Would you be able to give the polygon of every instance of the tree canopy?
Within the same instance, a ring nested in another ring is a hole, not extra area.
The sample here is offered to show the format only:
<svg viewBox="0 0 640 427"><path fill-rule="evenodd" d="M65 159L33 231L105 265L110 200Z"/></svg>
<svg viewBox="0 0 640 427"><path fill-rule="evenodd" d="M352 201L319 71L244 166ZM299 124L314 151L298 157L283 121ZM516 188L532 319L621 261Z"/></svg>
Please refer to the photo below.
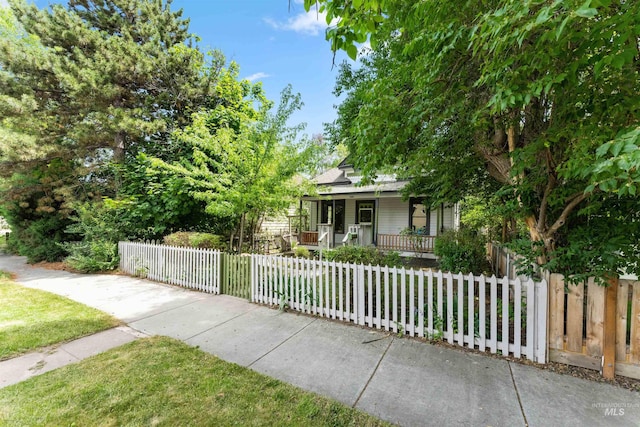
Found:
<svg viewBox="0 0 640 427"><path fill-rule="evenodd" d="M258 225L262 216L279 212L289 207L305 190L300 176L295 180L297 173L311 166L318 151L315 145L305 138L298 140L298 133L304 126L286 126L291 114L302 106L300 96L293 94L290 86L283 90L281 101L275 112L270 113L272 103L266 100L261 92L251 88L248 82L240 83L234 78L220 80L223 86L231 88L235 85L234 93L251 92L253 96L246 98L238 98L234 105L220 105L213 109L203 110L193 115L191 124L183 130L177 131L175 137L193 149L192 160L182 160L170 164L154 158L152 163L159 169L169 169L185 179L190 195L206 204L206 211L212 215L237 221L239 234L238 251L242 250L246 225L249 220Z"/></svg>
<svg viewBox="0 0 640 427"><path fill-rule="evenodd" d="M571 1L404 2L399 0L319 1L329 21L338 17L340 22L326 33L334 49L347 49L369 37L374 51L357 66L343 64L336 91L347 93L332 131L333 142L346 142L357 166L370 176L387 167L412 180L411 191L428 195L433 202L456 200L468 194L486 193L500 196L526 224L530 233L529 253L551 269L581 277L594 274L601 277L626 271L639 272L640 204L636 195L640 181L640 97L640 46L640 3L601 0Z"/></svg>
<svg viewBox="0 0 640 427"><path fill-rule="evenodd" d="M281 108L272 114L261 86L239 78L238 64L227 63L221 52L202 52L181 10L173 10L171 0L69 0L66 5L54 4L42 9L23 0L9 0L10 8L0 8L0 213L12 224L12 246L32 261L59 259L75 246L60 243L99 236L109 241L96 247L113 249L113 239L156 238L173 231L193 229L228 234L241 216L280 209L289 199L291 186L283 185L301 164L294 162L302 153L292 139L293 131L284 124L291 112L300 105L299 98L287 91ZM171 168L153 168L158 162L175 166ZM218 143L212 153L208 136ZM203 144L196 143L206 133Z"/></svg>

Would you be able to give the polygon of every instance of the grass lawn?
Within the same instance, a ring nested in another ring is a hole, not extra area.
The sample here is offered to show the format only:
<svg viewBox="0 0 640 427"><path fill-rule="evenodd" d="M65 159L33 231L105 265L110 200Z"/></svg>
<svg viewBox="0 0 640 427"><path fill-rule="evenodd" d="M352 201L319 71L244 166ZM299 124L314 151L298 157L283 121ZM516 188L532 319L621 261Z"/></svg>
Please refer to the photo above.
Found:
<svg viewBox="0 0 640 427"><path fill-rule="evenodd" d="M100 311L51 293L21 286L10 280L9 275L0 271L0 361L37 348L69 340L110 328L119 324L118 320Z"/></svg>
<svg viewBox="0 0 640 427"><path fill-rule="evenodd" d="M0 390L0 425L169 425L219 426L236 425L285 425L370 426L386 424L375 418L332 400L324 398L234 364L223 361L198 349L172 339L163 337L154 337L139 340L82 361Z"/></svg>

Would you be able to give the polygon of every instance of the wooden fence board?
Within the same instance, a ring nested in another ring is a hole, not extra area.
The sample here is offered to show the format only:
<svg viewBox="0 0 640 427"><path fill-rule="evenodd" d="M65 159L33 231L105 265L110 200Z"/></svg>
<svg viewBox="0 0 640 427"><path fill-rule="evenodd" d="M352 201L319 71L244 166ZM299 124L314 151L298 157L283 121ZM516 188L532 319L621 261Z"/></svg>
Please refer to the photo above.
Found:
<svg viewBox="0 0 640 427"><path fill-rule="evenodd" d="M616 316L617 312L616 308L618 284L618 277L612 279L607 283L610 285L605 288L604 320L603 337L603 341L602 374L604 378L613 379L615 375L616 337Z"/></svg>
<svg viewBox="0 0 640 427"><path fill-rule="evenodd" d="M627 309L629 297L629 283L621 280L618 285L616 320L616 361L626 361L627 349L627 324L628 316Z"/></svg>
<svg viewBox="0 0 640 427"><path fill-rule="evenodd" d="M630 362L635 363L640 363L640 282L635 282L633 285L633 292L631 310L631 320L630 343Z"/></svg>
<svg viewBox="0 0 640 427"><path fill-rule="evenodd" d="M564 285L564 279L562 275L556 274L551 274L549 284L550 293L549 296L549 348L554 349L562 350L564 346L564 300L565 296Z"/></svg>
<svg viewBox="0 0 640 427"><path fill-rule="evenodd" d="M594 278L589 278L587 288L587 311L586 315L587 319L586 344L587 355L594 357L601 357L603 353L604 326L605 306L605 288L595 283Z"/></svg>
<svg viewBox="0 0 640 427"><path fill-rule="evenodd" d="M569 285L569 292L567 298L566 337L567 337L566 348L568 351L581 352L583 344L583 323L584 301L584 283L573 285Z"/></svg>

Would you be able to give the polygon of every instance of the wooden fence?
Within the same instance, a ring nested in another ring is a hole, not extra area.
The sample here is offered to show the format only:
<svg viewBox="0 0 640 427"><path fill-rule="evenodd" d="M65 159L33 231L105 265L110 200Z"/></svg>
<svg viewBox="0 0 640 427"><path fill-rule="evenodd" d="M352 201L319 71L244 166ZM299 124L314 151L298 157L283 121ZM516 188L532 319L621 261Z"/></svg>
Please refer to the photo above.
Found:
<svg viewBox="0 0 640 427"><path fill-rule="evenodd" d="M519 262L523 261L522 257L514 253L510 250L491 242L487 244L487 257L491 265L493 273L501 277L505 276L511 279L518 277L522 279L527 276L519 275L517 272L520 267Z"/></svg>
<svg viewBox="0 0 640 427"><path fill-rule="evenodd" d="M614 360L613 371L619 375L640 379L640 281L618 280L618 284L611 284L617 289L608 289L598 284L591 278L586 284L566 285L563 276L558 274L549 274L550 289L549 322L549 348L550 360L596 370L604 370L603 361L609 345ZM615 300L615 315L613 323L607 319L606 312L607 303L606 294L613 291L616 295Z"/></svg>
<svg viewBox="0 0 640 427"><path fill-rule="evenodd" d="M547 285L545 281L537 282L488 277L385 267L357 265L293 258L253 255L251 301L288 308L298 311L406 335L446 340L451 344L532 360L541 363L546 362L547 304Z"/></svg>
<svg viewBox="0 0 640 427"><path fill-rule="evenodd" d="M221 252L208 249L200 249L168 246L151 243L125 242L119 242L120 270L132 275L151 279L157 281L216 294L220 293L220 265Z"/></svg>
<svg viewBox="0 0 640 427"><path fill-rule="evenodd" d="M629 279L614 279L613 289L599 285L592 277L585 284L571 285L565 283L564 275L540 271L549 284L549 311L548 316L549 360L566 364L600 371L605 376L610 378L615 374L640 379L640 281ZM517 262L520 258L509 250L489 243L488 254L496 271L511 278L517 277ZM607 310L607 293L612 294L611 309Z"/></svg>

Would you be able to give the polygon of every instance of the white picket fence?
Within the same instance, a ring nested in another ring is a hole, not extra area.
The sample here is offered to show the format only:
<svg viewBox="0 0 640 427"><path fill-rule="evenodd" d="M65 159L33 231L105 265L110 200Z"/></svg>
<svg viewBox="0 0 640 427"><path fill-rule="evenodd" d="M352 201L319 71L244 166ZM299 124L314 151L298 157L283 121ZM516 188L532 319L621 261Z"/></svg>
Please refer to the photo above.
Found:
<svg viewBox="0 0 640 427"><path fill-rule="evenodd" d="M136 276L210 293L219 294L221 276L220 271L221 263L221 252L208 249L200 249L168 246L151 243L127 242L119 242L120 269L124 272Z"/></svg>
<svg viewBox="0 0 640 427"><path fill-rule="evenodd" d="M405 335L441 339L460 346L527 359L540 363L546 363L547 283L527 280L456 274L418 270L348 264L292 258L253 255L252 282L252 302L275 305L306 313L357 324Z"/></svg>
<svg viewBox="0 0 640 427"><path fill-rule="evenodd" d="M547 282L542 281L489 277L376 266L369 266L255 254L250 257L250 298L253 302L283 307L305 313L384 330L397 334L445 340L451 344L546 363L547 357ZM119 242L120 269L129 274L212 293L222 293L221 281L225 275L221 253L217 251L141 243ZM227 278L234 276L228 271Z"/></svg>

